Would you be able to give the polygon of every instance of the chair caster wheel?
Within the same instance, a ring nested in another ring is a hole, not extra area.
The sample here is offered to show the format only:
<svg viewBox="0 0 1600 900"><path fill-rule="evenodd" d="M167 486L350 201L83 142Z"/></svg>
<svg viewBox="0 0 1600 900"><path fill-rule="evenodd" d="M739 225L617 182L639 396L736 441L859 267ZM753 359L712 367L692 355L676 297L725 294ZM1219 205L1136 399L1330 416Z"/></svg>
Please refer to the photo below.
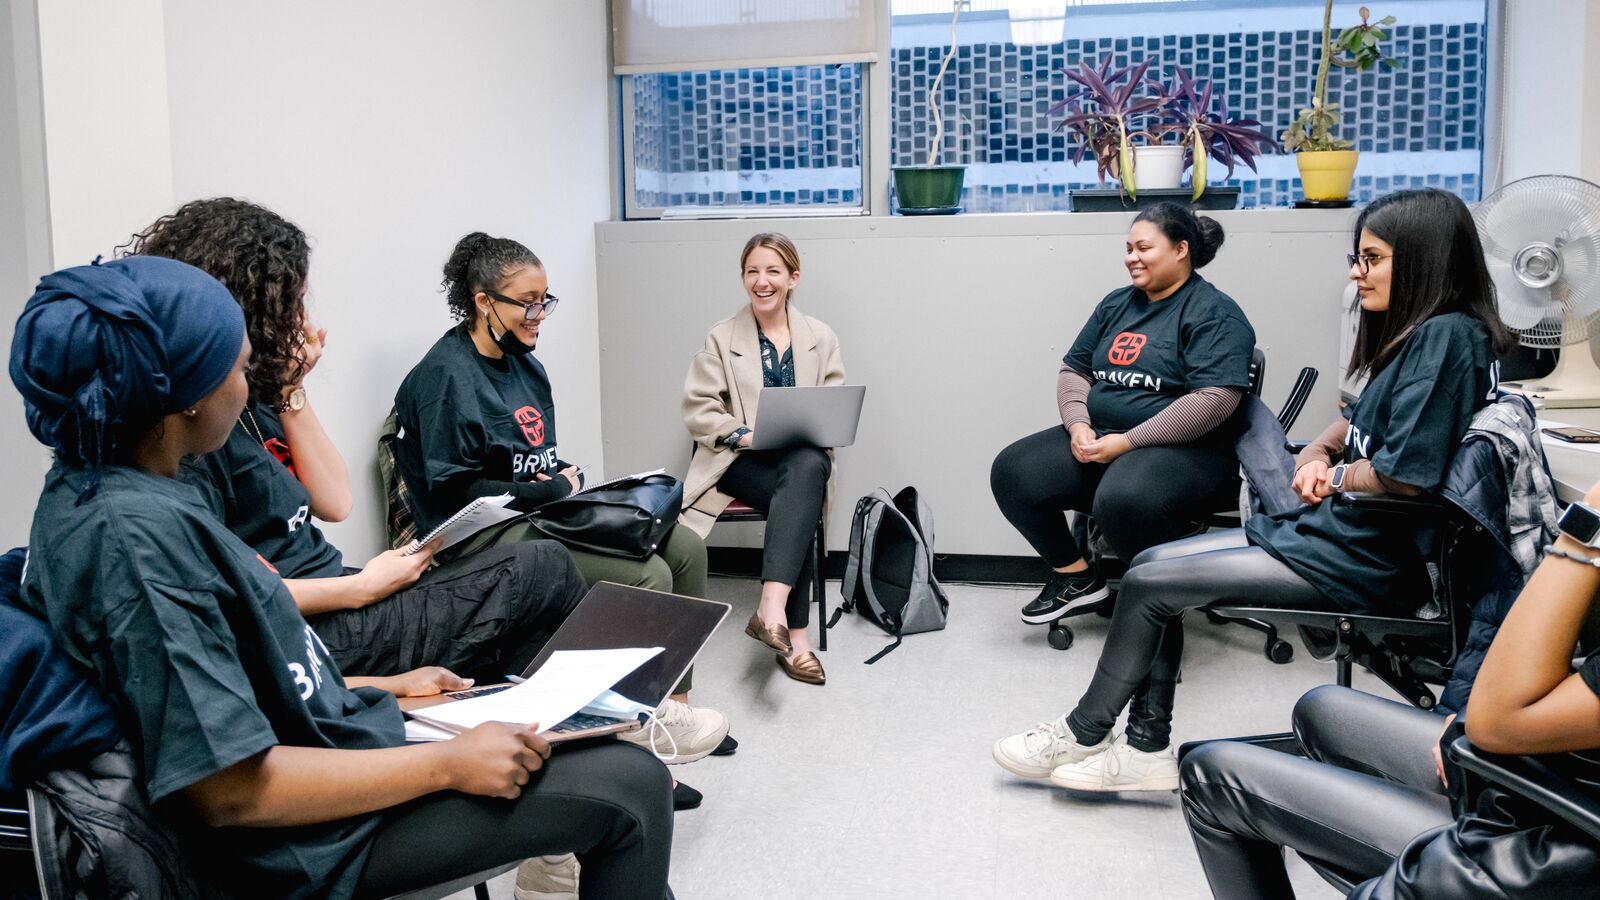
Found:
<svg viewBox="0 0 1600 900"><path fill-rule="evenodd" d="M1066 625L1058 623L1052 625L1047 636L1048 644L1053 648L1060 651L1065 651L1073 645L1075 638L1074 632Z"/></svg>
<svg viewBox="0 0 1600 900"><path fill-rule="evenodd" d="M1294 651L1293 645L1282 639L1270 639L1267 643L1264 651L1266 656L1271 662L1281 665L1289 663L1293 659Z"/></svg>

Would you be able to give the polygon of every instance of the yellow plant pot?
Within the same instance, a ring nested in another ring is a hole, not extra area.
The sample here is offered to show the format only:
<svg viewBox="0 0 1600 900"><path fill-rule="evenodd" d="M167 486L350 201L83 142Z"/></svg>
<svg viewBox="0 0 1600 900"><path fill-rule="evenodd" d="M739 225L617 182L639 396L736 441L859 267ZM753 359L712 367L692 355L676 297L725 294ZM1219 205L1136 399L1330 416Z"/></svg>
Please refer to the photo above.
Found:
<svg viewBox="0 0 1600 900"><path fill-rule="evenodd" d="M1302 151L1295 153L1303 187L1304 199L1312 201L1347 200L1360 151L1350 150Z"/></svg>

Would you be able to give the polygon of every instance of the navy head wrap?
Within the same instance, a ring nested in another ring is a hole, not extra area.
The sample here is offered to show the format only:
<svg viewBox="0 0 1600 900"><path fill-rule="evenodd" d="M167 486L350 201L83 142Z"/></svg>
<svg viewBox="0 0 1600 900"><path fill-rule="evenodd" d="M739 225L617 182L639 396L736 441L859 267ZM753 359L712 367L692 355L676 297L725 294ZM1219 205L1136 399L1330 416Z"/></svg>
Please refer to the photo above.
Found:
<svg viewBox="0 0 1600 900"><path fill-rule="evenodd" d="M188 408L220 386L236 362L245 334L242 308L219 281L196 267L165 258L131 257L107 263L66 269L44 277L16 323L10 359L10 376L23 398L30 431L67 463L91 469L91 483L84 496L92 492L101 465L126 453L137 438L165 416Z"/></svg>

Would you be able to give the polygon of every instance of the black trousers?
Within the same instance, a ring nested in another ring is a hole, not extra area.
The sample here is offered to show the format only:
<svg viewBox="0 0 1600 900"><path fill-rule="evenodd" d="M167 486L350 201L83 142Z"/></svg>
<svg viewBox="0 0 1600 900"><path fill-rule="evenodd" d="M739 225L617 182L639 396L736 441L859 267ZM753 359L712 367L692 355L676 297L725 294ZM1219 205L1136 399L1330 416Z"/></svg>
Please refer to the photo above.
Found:
<svg viewBox="0 0 1600 900"><path fill-rule="evenodd" d="M1433 765L1431 753L1445 724L1442 716L1345 688L1325 685L1306 694L1296 705L1293 725L1307 759L1255 746L1222 741L1204 745L1186 756L1180 773L1185 816L1213 894L1218 898L1293 898L1281 851L1285 846L1332 867L1354 883L1381 874L1415 836L1455 821Z"/></svg>
<svg viewBox="0 0 1600 900"><path fill-rule="evenodd" d="M1238 495L1238 461L1230 448L1192 445L1141 448L1129 451L1108 464L1080 463L1071 453L1070 434L1059 424L1018 440L1001 451L990 468L991 490L1001 511L1048 565L1061 568L1082 559L1064 514L1069 510L1093 515L1120 560L1129 561L1146 549L1192 532L1195 524Z"/></svg>
<svg viewBox="0 0 1600 900"><path fill-rule="evenodd" d="M501 680L505 674L521 674L585 594L585 584L566 549L552 540L535 540L489 548L459 558L427 572L413 585L365 607L317 615L309 621L343 672L354 675L387 676L434 664L483 683Z"/></svg>
<svg viewBox="0 0 1600 900"><path fill-rule="evenodd" d="M482 871L495 866L535 856L575 852L581 864L581 896L587 900L629 900L670 897L667 884L673 826L670 776L659 761L640 748L608 739L557 748L515 801L445 792L420 798L384 813L356 894L360 897L386 897Z"/></svg>
<svg viewBox="0 0 1600 900"><path fill-rule="evenodd" d="M1138 750L1155 751L1168 746L1175 691L1183 654L1183 612L1217 601L1250 600L1283 607L1324 608L1329 602L1308 582L1263 549L1249 545L1243 529L1228 529L1163 544L1138 554L1123 577L1108 634L1090 685L1067 719L1078 742L1091 745L1104 739L1122 711L1134 699L1127 728L1128 743Z"/></svg>
<svg viewBox="0 0 1600 900"><path fill-rule="evenodd" d="M787 624L791 629L809 626L811 579L807 562L824 503L831 462L826 452L813 447L766 451L741 451L717 483L717 489L768 515L763 536L762 580L778 582L792 586L786 609Z"/></svg>

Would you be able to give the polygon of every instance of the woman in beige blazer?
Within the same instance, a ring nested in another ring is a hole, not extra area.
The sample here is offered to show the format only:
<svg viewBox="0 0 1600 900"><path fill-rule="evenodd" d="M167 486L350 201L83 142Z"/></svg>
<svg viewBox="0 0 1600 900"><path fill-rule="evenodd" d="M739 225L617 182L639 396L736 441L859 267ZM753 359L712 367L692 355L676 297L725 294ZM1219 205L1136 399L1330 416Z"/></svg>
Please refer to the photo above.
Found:
<svg viewBox="0 0 1600 900"><path fill-rule="evenodd" d="M696 446L685 481L684 510L680 521L704 537L717 518L734 499L767 513L763 553L761 601L745 632L778 652L777 662L792 679L822 685L826 674L810 646L807 553L826 499L832 468L832 452L820 449L750 450L759 396L763 387L838 385L846 380L837 337L826 324L801 312L789 302L800 277L799 255L792 241L782 234L762 233L749 239L739 259L748 305L710 329L703 349L695 355L686 379L682 415Z"/></svg>

